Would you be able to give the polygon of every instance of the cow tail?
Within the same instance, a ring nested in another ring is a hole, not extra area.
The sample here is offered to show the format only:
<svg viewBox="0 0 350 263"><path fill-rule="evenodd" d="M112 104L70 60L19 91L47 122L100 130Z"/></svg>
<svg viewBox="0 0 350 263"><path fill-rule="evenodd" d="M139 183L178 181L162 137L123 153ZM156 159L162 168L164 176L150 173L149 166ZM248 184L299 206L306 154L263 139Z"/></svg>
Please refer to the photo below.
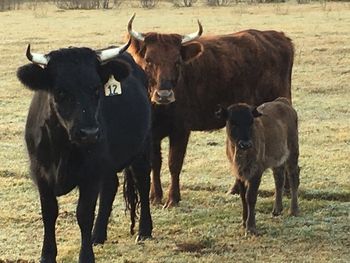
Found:
<svg viewBox="0 0 350 263"><path fill-rule="evenodd" d="M125 168L124 171L124 178L123 193L126 206L125 212L129 211L130 213L131 224L130 227L130 234L134 236L134 233L135 221L137 217L136 212L139 201L138 193L136 188L135 185L135 181L134 181L132 172L130 168Z"/></svg>

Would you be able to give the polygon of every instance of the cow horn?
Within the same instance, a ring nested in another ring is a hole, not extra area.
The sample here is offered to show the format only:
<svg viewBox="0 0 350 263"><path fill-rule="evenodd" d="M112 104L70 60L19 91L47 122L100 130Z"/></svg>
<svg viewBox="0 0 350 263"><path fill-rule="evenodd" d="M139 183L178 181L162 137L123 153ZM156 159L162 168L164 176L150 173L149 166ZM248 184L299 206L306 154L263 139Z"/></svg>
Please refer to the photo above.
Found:
<svg viewBox="0 0 350 263"><path fill-rule="evenodd" d="M27 51L26 50L26 55L28 59L29 60L35 64L44 65L42 66L47 66L47 65L49 61L49 57L46 55L41 54L37 53L32 53L30 50L30 44L28 44Z"/></svg>
<svg viewBox="0 0 350 263"><path fill-rule="evenodd" d="M128 42L122 46L117 48L116 47L110 48L104 50L98 51L96 51L98 58L101 63L112 59L116 57L120 54L127 50L131 42L131 38L129 38Z"/></svg>
<svg viewBox="0 0 350 263"><path fill-rule="evenodd" d="M198 31L184 36L183 35L181 44L184 44L188 42L196 39L201 36L203 32L203 28L200 22L198 21L200 20L197 20L198 26L199 26Z"/></svg>
<svg viewBox="0 0 350 263"><path fill-rule="evenodd" d="M132 29L132 24L134 19L136 15L136 13L134 13L132 17L130 19L128 23L128 31L129 35L140 41L144 41L145 39L144 35L141 33L137 32Z"/></svg>

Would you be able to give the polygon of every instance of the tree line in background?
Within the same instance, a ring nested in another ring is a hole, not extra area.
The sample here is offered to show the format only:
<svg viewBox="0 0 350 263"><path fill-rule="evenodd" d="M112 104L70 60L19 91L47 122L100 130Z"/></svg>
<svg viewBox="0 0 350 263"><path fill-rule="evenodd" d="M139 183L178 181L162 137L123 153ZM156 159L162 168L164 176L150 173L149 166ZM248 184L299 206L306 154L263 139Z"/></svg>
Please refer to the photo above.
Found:
<svg viewBox="0 0 350 263"><path fill-rule="evenodd" d="M152 8L156 7L159 2L171 2L176 7L191 7L200 2L209 6L228 6L233 4L237 4L242 2L249 3L276 3L285 2L288 0L136 0L132 1L128 0L0 0L0 11L13 10L20 9L23 3L24 4L35 7L37 4L45 2L51 2L55 4L58 8L63 9L105 9L116 8L120 6L123 2L125 3L138 2L142 8ZM300 4L304 3L308 3L316 0L295 0ZM341 1L345 2L350 0L334 0L337 1ZM333 1L331 0L319 0L324 2L329 1Z"/></svg>

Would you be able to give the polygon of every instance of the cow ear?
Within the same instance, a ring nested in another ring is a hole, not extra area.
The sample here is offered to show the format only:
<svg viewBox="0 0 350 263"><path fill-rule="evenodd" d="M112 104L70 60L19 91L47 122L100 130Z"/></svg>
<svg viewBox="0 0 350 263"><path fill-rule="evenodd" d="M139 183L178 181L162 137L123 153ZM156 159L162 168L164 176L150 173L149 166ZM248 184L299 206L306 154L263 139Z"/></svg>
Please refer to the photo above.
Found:
<svg viewBox="0 0 350 263"><path fill-rule="evenodd" d="M200 56L203 52L204 49L202 44L198 42L192 42L181 46L181 54L182 58L185 63L188 63Z"/></svg>
<svg viewBox="0 0 350 263"><path fill-rule="evenodd" d="M259 117L263 115L259 110L258 107L252 107L251 110L253 117L255 118Z"/></svg>
<svg viewBox="0 0 350 263"><path fill-rule="evenodd" d="M34 64L28 64L18 68L17 73L17 77L23 85L24 85L30 89L35 91L40 90L49 90L50 86L52 86L52 81L50 76L46 68L43 68L38 65Z"/></svg>
<svg viewBox="0 0 350 263"><path fill-rule="evenodd" d="M100 74L104 84L105 83L106 83L112 74L117 81L121 81L129 76L129 75L131 71L131 67L128 63L118 59L107 62L106 64L101 65Z"/></svg>
<svg viewBox="0 0 350 263"><path fill-rule="evenodd" d="M223 120L227 120L228 113L226 108L225 108L220 105L218 105L218 109L215 113L216 117L219 119Z"/></svg>

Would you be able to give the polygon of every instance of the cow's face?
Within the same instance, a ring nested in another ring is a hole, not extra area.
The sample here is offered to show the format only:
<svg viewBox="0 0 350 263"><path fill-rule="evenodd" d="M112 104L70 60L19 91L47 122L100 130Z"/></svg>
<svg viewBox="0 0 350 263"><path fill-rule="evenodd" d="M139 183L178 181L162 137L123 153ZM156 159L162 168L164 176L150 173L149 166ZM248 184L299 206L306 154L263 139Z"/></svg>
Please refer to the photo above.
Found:
<svg viewBox="0 0 350 263"><path fill-rule="evenodd" d="M129 22L128 29L130 36L132 36L132 40L131 51L139 64L142 66L149 78L149 90L152 102L159 104L168 104L174 102L176 98L174 92L178 83L183 65L192 61L202 54L203 50L202 44L193 40L199 37L202 33L202 27L200 23L198 32L189 35L183 36L177 34L139 33L133 30L132 27L133 16Z"/></svg>
<svg viewBox="0 0 350 263"><path fill-rule="evenodd" d="M129 66L122 61L114 60L101 65L100 58L96 52L87 48L70 48L51 52L46 57L48 62L43 67L36 64L28 64L18 69L18 79L25 85L34 90L43 90L47 91L49 95L50 107L54 113L62 127L66 130L70 140L74 143L79 144L91 144L98 141L100 133L100 125L98 121L99 107L102 96L104 96L104 85L108 80L109 76L112 75L118 80L125 78L129 73Z"/></svg>
<svg viewBox="0 0 350 263"><path fill-rule="evenodd" d="M249 149L253 146L252 137L254 118L261 116L261 113L257 111L256 107L252 107L244 103L240 103L229 106L227 109L220 107L219 111L216 112L216 115L220 118L226 120L226 127L227 135L230 140L238 149L245 150Z"/></svg>

